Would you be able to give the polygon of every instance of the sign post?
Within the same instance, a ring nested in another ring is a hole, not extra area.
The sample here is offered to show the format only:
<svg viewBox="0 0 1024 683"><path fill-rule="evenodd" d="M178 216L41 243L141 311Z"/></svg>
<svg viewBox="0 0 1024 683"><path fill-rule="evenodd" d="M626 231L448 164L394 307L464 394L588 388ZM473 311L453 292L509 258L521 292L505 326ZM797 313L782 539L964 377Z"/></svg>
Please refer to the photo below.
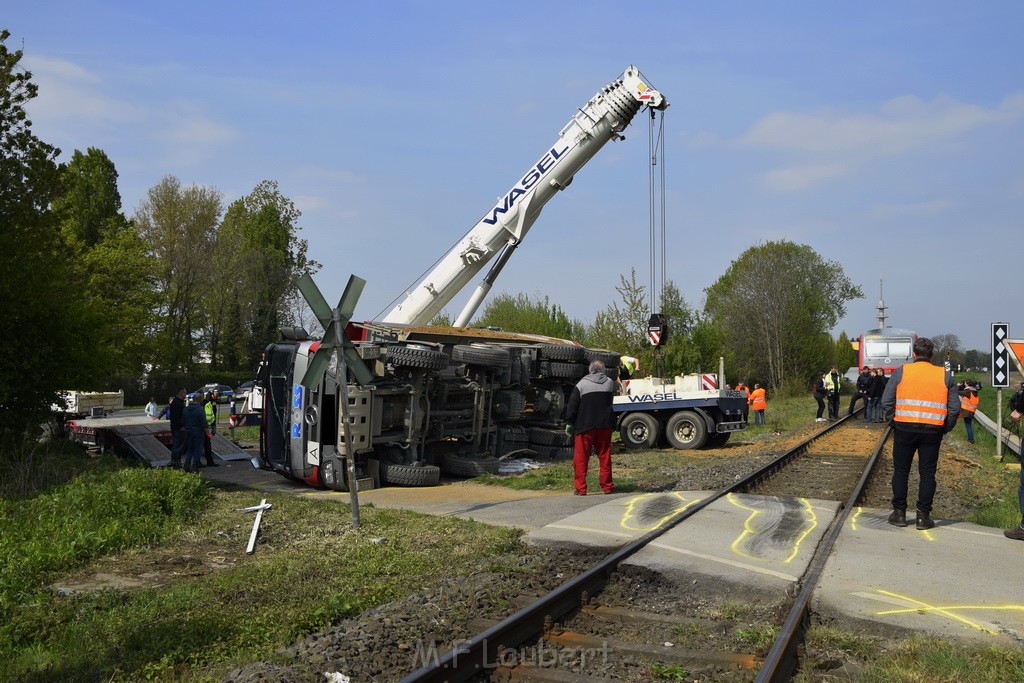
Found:
<svg viewBox="0 0 1024 683"><path fill-rule="evenodd" d="M996 458L1002 463L1002 390L1009 386L1009 349L1006 342L1008 335L1008 323L998 322L991 325L992 335L992 387L997 388L997 410L996 421L997 435Z"/></svg>

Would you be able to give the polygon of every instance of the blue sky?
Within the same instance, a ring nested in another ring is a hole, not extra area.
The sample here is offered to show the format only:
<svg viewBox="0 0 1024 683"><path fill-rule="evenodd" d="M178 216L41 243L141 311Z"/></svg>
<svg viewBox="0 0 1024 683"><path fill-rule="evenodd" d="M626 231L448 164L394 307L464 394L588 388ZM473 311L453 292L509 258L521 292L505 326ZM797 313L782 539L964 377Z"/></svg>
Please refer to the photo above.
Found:
<svg viewBox="0 0 1024 683"><path fill-rule="evenodd" d="M666 273L693 306L703 306L703 293L745 249L769 240L790 239L837 263L865 291L836 328L854 336L873 326L882 279L890 324L926 335L957 333L966 348L989 349L990 322L1007 321L1012 337L1023 338L1021 222L1024 217L1024 3L1008 0L981 2L646 2L631 8L613 2L244 2L40 2L7 6L8 49L22 48L41 94L28 109L38 136L63 150L63 161L76 149L101 148L117 166L124 211L128 216L163 175L221 190L226 204L270 178L301 208L300 233L323 268L314 279L333 302L352 272L368 280L355 318L378 318L523 175L587 99L634 63L672 103L666 115ZM546 208L493 290L546 294L571 316L589 321L615 299L619 276L636 266L640 282L649 283L647 125L638 117L622 141L606 146ZM462 308L462 296L446 309L454 317Z"/></svg>

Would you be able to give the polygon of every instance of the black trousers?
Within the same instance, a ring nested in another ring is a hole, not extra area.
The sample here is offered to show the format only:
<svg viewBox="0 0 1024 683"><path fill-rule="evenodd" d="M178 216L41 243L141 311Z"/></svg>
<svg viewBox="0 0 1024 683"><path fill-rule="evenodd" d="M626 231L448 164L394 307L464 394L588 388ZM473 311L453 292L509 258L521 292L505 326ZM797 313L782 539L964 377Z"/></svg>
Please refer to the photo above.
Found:
<svg viewBox="0 0 1024 683"><path fill-rule="evenodd" d="M908 479L915 452L918 457L918 470L920 479L916 507L917 511L931 513L936 486L936 474L939 449L943 436L941 432L912 432L895 427L893 431L893 459L894 471L892 481L893 498L892 505L894 509L907 510Z"/></svg>
<svg viewBox="0 0 1024 683"><path fill-rule="evenodd" d="M829 418L838 418L839 401L839 397L838 393L834 393L828 396L828 414Z"/></svg>
<svg viewBox="0 0 1024 683"><path fill-rule="evenodd" d="M816 416L816 418L822 418L825 410L825 400L821 395L817 394L813 394L818 406Z"/></svg>

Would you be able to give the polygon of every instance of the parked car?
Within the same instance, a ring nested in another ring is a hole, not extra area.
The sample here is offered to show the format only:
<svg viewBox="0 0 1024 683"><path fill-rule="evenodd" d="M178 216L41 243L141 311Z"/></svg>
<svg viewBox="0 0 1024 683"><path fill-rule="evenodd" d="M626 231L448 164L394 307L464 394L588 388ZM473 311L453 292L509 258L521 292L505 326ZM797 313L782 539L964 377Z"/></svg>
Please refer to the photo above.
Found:
<svg viewBox="0 0 1024 683"><path fill-rule="evenodd" d="M251 392L254 385L254 380L247 380L239 385L234 391L234 396L235 400L240 402L245 400Z"/></svg>
<svg viewBox="0 0 1024 683"><path fill-rule="evenodd" d="M197 390L206 395L213 391L217 392L217 397L218 403L228 403L234 395L234 391L230 386L222 384L210 383L212 384L207 384Z"/></svg>

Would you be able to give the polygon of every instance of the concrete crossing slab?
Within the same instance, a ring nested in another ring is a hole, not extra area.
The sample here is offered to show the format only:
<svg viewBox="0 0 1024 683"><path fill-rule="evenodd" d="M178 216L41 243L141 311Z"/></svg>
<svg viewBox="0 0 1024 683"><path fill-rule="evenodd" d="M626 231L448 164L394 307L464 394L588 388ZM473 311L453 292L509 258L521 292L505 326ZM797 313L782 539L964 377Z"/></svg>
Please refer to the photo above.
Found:
<svg viewBox="0 0 1024 683"><path fill-rule="evenodd" d="M873 622L951 637L977 639L986 642L1024 644L1024 590L1019 579L1024 560L1024 543L1005 538L1001 530L964 522L950 522L936 519L937 528L921 532L912 525L902 529L887 524L889 509L860 508L852 512L823 571L814 600L815 612L831 618Z"/></svg>

